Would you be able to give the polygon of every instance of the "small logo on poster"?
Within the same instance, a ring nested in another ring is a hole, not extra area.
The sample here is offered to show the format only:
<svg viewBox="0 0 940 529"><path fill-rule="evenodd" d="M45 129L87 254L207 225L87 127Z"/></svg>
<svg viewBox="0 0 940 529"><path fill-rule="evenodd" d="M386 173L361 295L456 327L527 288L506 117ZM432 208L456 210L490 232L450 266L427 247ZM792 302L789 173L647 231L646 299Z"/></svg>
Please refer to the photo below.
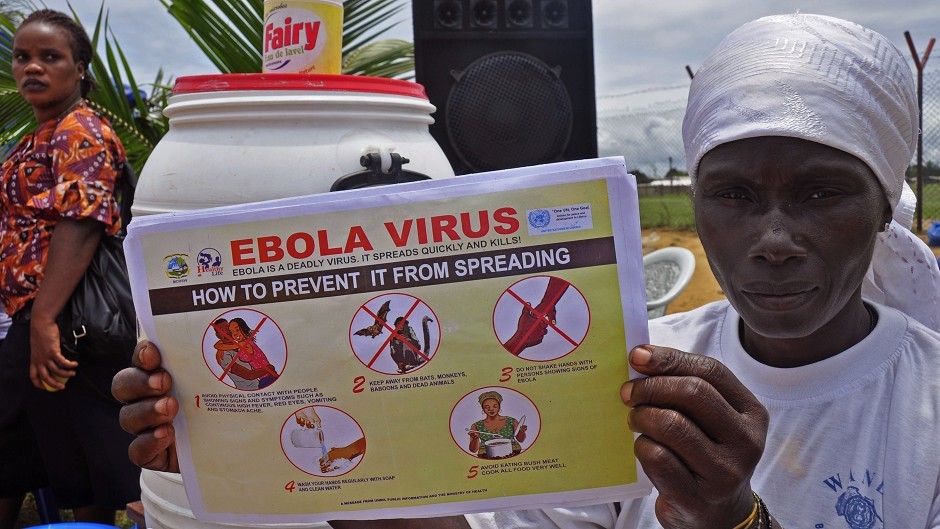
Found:
<svg viewBox="0 0 940 529"><path fill-rule="evenodd" d="M208 275L215 276L219 276L223 274L222 259L220 252L213 248L203 248L197 255L197 276Z"/></svg>
<svg viewBox="0 0 940 529"><path fill-rule="evenodd" d="M526 211L529 227L528 235L541 235L553 233L572 231L593 229L593 222L591 206L589 203L558 206Z"/></svg>
<svg viewBox="0 0 940 529"><path fill-rule="evenodd" d="M539 209L535 210L528 211L528 221L531 227L538 229L543 228L549 225L551 221L551 215L549 211L544 209Z"/></svg>
<svg viewBox="0 0 940 529"><path fill-rule="evenodd" d="M186 260L190 257L186 254L173 254L167 256L164 258L165 268L165 272L168 278L172 279L174 283L179 282L185 282L185 278L189 275L190 270Z"/></svg>

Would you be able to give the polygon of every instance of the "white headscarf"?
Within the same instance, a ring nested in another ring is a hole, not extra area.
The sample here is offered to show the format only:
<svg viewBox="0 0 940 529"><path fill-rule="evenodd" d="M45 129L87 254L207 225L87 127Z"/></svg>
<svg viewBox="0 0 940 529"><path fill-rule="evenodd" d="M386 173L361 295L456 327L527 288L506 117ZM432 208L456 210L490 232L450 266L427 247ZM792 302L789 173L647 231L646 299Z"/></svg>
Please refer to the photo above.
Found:
<svg viewBox="0 0 940 529"><path fill-rule="evenodd" d="M913 155L918 133L918 111L912 73L900 51L884 36L854 23L821 15L795 14L766 17L747 23L728 35L706 60L692 81L683 129L689 172L694 189L700 159L710 150L723 143L752 137L785 136L813 141L844 151L866 162L878 178L892 208L894 219L888 229L879 234L870 268L863 286L863 297L897 308L933 329L940 330L940 270L931 250L909 230L916 200L903 178Z"/></svg>

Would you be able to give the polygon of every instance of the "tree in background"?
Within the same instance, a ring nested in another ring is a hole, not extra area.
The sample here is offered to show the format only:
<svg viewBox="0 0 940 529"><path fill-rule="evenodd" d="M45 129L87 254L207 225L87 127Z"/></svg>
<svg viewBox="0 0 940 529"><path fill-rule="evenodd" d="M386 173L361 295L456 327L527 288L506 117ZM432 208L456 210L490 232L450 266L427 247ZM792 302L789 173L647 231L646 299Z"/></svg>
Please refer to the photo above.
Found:
<svg viewBox="0 0 940 529"><path fill-rule="evenodd" d="M130 161L139 170L157 142L167 132L168 124L162 113L170 91L160 70L150 85L149 97L137 82L120 46L109 29L107 13L102 5L94 25L88 27L73 10L72 15L84 26L92 39L96 53L88 72L98 85L98 89L89 94L89 103L110 121L125 147ZM40 7L30 0L10 1L0 0L0 64L0 121L3 125L0 135L0 145L7 148L15 145L22 136L36 127L32 110L19 94L12 73L12 36L18 24L26 14Z"/></svg>
<svg viewBox="0 0 940 529"><path fill-rule="evenodd" d="M162 69L149 84L139 84L118 42L108 25L108 14L103 0L95 24L89 27L72 11L72 15L83 24L91 37L97 53L89 72L100 88L89 95L90 104L110 121L125 147L130 161L139 172L153 148L168 129L168 120L161 114L171 90L171 79L165 79ZM161 2L221 73L249 73L261 71L263 0L152 0ZM405 7L401 0L346 0L344 4L343 73L384 77L411 78L414 68L413 43L395 39L378 39L382 34L395 25L393 17ZM12 36L16 27L26 14L41 7L32 0L0 0L0 140L0 155L13 145L25 134L36 127L31 109L19 94L12 76Z"/></svg>

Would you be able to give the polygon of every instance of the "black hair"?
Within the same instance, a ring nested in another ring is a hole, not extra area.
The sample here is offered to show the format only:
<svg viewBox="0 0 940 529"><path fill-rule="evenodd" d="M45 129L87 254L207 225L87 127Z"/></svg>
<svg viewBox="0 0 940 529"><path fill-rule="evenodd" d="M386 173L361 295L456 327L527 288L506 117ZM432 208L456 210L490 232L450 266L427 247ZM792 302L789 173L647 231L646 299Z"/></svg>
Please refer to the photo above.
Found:
<svg viewBox="0 0 940 529"><path fill-rule="evenodd" d="M254 336L251 328L244 319L236 317L231 319L229 323L235 323L241 329L243 334L248 338L254 341Z"/></svg>
<svg viewBox="0 0 940 529"><path fill-rule="evenodd" d="M81 82L81 97L86 97L88 93L96 89L97 85L89 74L90 67L94 56L94 50L90 39L83 27L72 18L64 13L49 9L42 9L33 12L24 19L17 28L17 31L29 24L36 23L44 23L64 29L69 33L73 59L77 62L82 62L86 73Z"/></svg>

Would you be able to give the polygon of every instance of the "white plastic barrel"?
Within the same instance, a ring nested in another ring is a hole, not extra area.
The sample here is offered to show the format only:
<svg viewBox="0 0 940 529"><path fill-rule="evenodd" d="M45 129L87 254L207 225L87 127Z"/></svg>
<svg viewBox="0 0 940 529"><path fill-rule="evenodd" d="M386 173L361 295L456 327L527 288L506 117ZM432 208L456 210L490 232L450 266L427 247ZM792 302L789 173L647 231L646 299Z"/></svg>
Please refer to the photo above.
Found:
<svg viewBox="0 0 940 529"><path fill-rule="evenodd" d="M395 154L410 161L401 168L433 179L454 177L454 173L442 150L428 132L433 110L421 85L405 81L359 76L287 74L219 74L178 78L164 113L169 118L170 130L159 142L142 170L131 211L136 215L172 212L327 192L340 177L365 171L360 159L372 153L380 162L379 172L384 173L394 168ZM141 477L141 497L148 529L289 529L329 527L324 524L240 525L199 522L192 514L180 475L143 470Z"/></svg>
<svg viewBox="0 0 940 529"><path fill-rule="evenodd" d="M390 170L389 154L395 153L409 160L403 169L439 179L455 176L444 153L428 132L433 109L422 86L411 82L362 76L285 74L220 74L178 78L164 113L169 118L170 130L158 143L141 172L132 211L136 215L196 209L309 194L327 192L338 177L363 170L359 158L372 152L382 157L384 170Z"/></svg>

